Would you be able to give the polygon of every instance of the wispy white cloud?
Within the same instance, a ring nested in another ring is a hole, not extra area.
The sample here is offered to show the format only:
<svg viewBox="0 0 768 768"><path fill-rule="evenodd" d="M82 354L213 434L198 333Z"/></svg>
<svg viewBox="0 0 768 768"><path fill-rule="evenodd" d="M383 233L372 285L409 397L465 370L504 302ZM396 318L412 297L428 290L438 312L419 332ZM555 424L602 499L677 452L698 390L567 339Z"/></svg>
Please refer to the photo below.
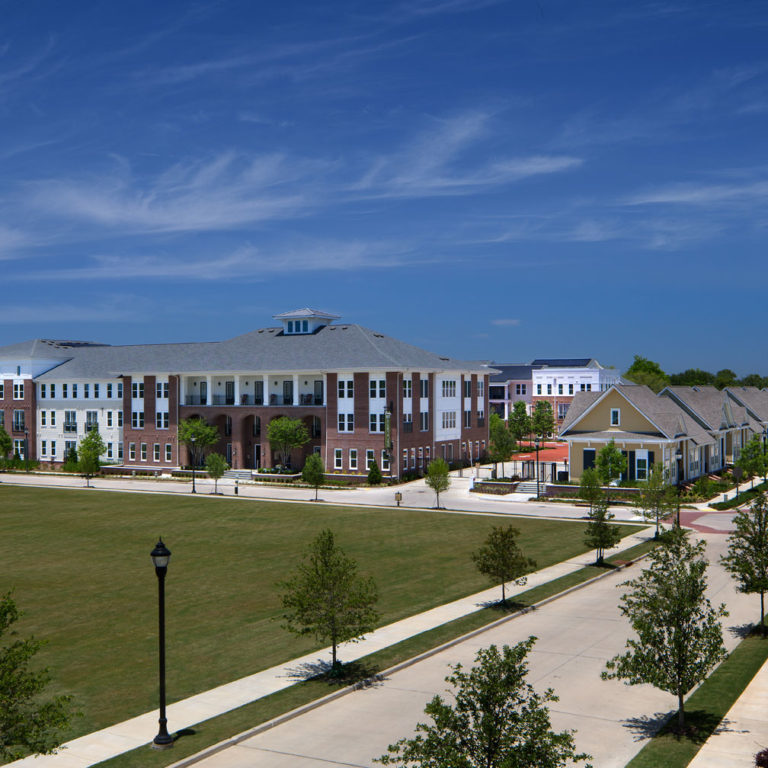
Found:
<svg viewBox="0 0 768 768"><path fill-rule="evenodd" d="M497 326L520 326L520 319L516 318L499 318L491 321L491 324Z"/></svg>
<svg viewBox="0 0 768 768"><path fill-rule="evenodd" d="M163 252L148 255L126 254L97 254L89 257L85 264L70 268L36 270L14 276L15 280L58 281L106 281L154 278L159 279L172 278L176 281L204 281L209 282L256 281L277 275L307 272L347 271L398 267L420 261L409 244L396 242L336 241L312 241L299 243L278 249L257 247L246 245L223 255L213 257L194 255L175 257Z"/></svg>
<svg viewBox="0 0 768 768"><path fill-rule="evenodd" d="M48 323L55 324L57 328L63 328L62 323L75 323L84 322L93 323L134 322L139 314L150 305L141 296L113 294L91 302L68 303L48 302L41 304L30 302L4 305L0 326L9 325Z"/></svg>
<svg viewBox="0 0 768 768"><path fill-rule="evenodd" d="M723 204L753 202L762 201L768 198L768 181L754 181L740 184L705 184L683 183L669 185L633 195L626 199L625 203L631 206L669 204L708 206Z"/></svg>
<svg viewBox="0 0 768 768"><path fill-rule="evenodd" d="M185 232L228 229L270 220L296 217L305 213L311 202L303 192L286 186L318 171L321 164L287 159L279 154L245 159L230 152L217 155L204 162L191 161L177 164L150 179L136 179L125 166L105 178L69 179L48 179L27 185L23 201L29 206L48 215L89 221L103 226L120 228L132 232Z"/></svg>
<svg viewBox="0 0 768 768"><path fill-rule="evenodd" d="M13 229L0 224L0 260L5 260L19 257L18 250L30 244L30 239L27 234L17 229Z"/></svg>
<svg viewBox="0 0 768 768"><path fill-rule="evenodd" d="M491 133L490 115L476 112L464 114L450 119L438 121L433 129L423 133L401 151L377 158L363 177L349 188L370 197L409 197L447 195L459 195L514 182L529 177L560 172L576 168L584 162L581 158L561 155L536 155L479 162L473 158L468 162L466 155Z"/></svg>

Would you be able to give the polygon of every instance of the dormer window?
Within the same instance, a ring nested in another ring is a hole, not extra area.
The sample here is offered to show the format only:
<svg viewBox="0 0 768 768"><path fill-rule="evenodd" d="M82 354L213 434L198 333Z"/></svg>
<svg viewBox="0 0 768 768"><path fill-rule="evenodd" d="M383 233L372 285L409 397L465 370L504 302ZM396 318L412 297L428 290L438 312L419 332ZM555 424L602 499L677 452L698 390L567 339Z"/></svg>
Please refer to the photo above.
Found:
<svg viewBox="0 0 768 768"><path fill-rule="evenodd" d="M338 316L316 310L306 308L273 316L274 318L281 321L283 326L283 331L284 335L312 334L323 327L331 324Z"/></svg>
<svg viewBox="0 0 768 768"><path fill-rule="evenodd" d="M289 320L286 326L286 334L304 334L309 333L309 320L297 320L293 321Z"/></svg>

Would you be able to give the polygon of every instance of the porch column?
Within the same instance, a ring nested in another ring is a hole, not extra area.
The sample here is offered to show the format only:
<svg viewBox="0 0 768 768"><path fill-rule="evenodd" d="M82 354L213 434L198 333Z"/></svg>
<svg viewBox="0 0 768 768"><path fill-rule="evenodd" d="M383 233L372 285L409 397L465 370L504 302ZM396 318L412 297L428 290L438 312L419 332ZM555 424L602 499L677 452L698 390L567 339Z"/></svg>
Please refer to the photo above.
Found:
<svg viewBox="0 0 768 768"><path fill-rule="evenodd" d="M328 374L324 372L323 377L323 407L328 407ZM765 432L768 433L768 428Z"/></svg>
<svg viewBox="0 0 768 768"><path fill-rule="evenodd" d="M297 407L300 403L299 388L299 377L296 373L293 376L293 405Z"/></svg>
<svg viewBox="0 0 768 768"><path fill-rule="evenodd" d="M181 405L186 405L186 376L179 376L179 401Z"/></svg>
<svg viewBox="0 0 768 768"><path fill-rule="evenodd" d="M205 405L209 406L212 404L213 390L213 384L212 379L214 378L210 375L205 376L207 386L206 401Z"/></svg>
<svg viewBox="0 0 768 768"><path fill-rule="evenodd" d="M269 379L268 375L262 375L263 387L263 405L270 405L270 400ZM262 460L262 464L265 466L271 466L271 464L263 464L263 457ZM265 425L262 423L262 429L265 429Z"/></svg>
<svg viewBox="0 0 768 768"><path fill-rule="evenodd" d="M234 377L234 405L241 405L240 390L240 377L236 374Z"/></svg>

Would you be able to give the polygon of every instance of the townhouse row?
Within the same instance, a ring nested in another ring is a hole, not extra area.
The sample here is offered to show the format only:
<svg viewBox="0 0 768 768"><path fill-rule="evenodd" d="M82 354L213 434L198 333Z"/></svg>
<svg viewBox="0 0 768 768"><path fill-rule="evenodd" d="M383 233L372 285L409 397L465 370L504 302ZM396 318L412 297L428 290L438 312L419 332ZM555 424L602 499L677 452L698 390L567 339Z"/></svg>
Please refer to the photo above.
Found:
<svg viewBox="0 0 768 768"><path fill-rule="evenodd" d="M719 390L712 386L691 387L671 386L656 394L645 385L617 384L602 392L577 392L560 431L560 437L568 442L570 478L579 481L584 470L594 465L597 452L612 439L628 460L625 480L646 480L652 467L660 463L669 482L675 484L693 481L699 477L722 470L737 460L745 443L756 434L765 440L768 435L768 392L754 387L736 387Z"/></svg>
<svg viewBox="0 0 768 768"><path fill-rule="evenodd" d="M279 323L222 342L119 346L56 340L37 340L0 348L0 421L11 434L15 453L55 467L90 429L98 429L107 447L103 460L128 467L165 469L186 465L190 461L178 439L178 425L184 418L199 417L216 426L221 440L215 447L235 469L273 468L277 461L266 437L269 423L282 415L303 420L311 441L291 456L292 467L300 469L308 451L320 452L328 472L352 476L365 475L375 459L385 475L393 477L424 470L431 459L440 456L449 461L476 461L487 451L488 369L480 364L442 357L357 325L336 323L340 318L317 310L305 309L273 316Z"/></svg>

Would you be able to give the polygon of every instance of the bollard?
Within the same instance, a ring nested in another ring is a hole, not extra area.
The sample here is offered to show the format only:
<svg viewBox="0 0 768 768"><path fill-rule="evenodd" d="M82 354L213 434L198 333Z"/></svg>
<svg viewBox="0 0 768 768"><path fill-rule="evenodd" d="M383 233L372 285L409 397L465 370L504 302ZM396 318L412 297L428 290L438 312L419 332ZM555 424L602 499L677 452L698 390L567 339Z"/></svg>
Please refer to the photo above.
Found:
<svg viewBox="0 0 768 768"><path fill-rule="evenodd" d="M234 493L235 495L239 495L239 487L237 479L236 481L234 491Z"/></svg>

